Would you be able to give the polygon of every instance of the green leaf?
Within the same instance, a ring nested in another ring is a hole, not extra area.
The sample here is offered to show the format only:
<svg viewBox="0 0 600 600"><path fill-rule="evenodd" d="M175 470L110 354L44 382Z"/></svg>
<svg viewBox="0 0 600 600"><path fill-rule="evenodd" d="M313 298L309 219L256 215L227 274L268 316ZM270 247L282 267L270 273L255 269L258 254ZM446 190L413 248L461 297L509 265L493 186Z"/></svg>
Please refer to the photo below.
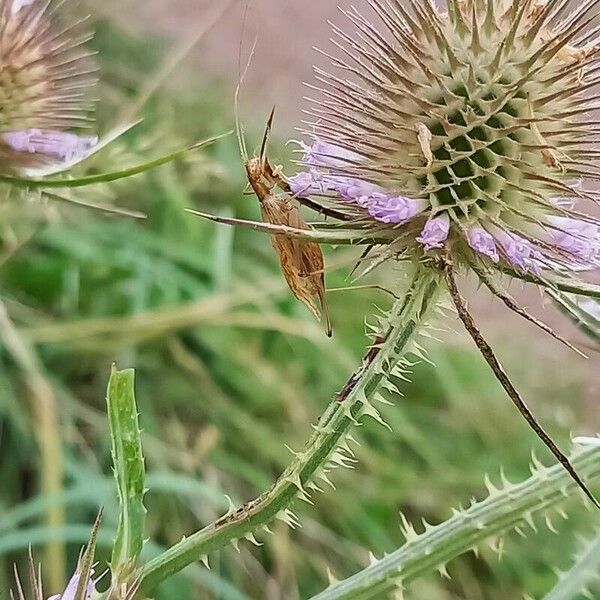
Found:
<svg viewBox="0 0 600 600"><path fill-rule="evenodd" d="M115 214L120 216L141 219L145 219L147 215L138 211L133 211L109 204L100 204L88 201L83 199L64 196L59 194L46 191L41 191L42 195L49 200L67 203L83 208L95 210L110 214Z"/></svg>
<svg viewBox="0 0 600 600"><path fill-rule="evenodd" d="M562 293L548 288L547 292L561 311L572 320L575 325L585 334L596 342L600 342L600 301L596 298L581 298L573 294Z"/></svg>
<svg viewBox="0 0 600 600"><path fill-rule="evenodd" d="M107 402L112 444L113 467L116 480L120 507L119 525L113 547L111 565L113 576L120 580L130 575L143 546L146 509L142 503L145 492L145 469L134 389L135 374L133 370L117 371L114 367L108 385Z"/></svg>
<svg viewBox="0 0 600 600"><path fill-rule="evenodd" d="M380 228L374 232L348 229L330 230L326 228L322 230L315 226L311 229L302 229L286 225L214 215L193 209L186 209L186 212L207 220L236 227L244 227L272 235L279 234L284 235L290 238L312 241L318 243L325 243L335 245L363 245L384 243L388 242L393 233L390 229Z"/></svg>
<svg viewBox="0 0 600 600"><path fill-rule="evenodd" d="M540 277L532 273L526 273L518 269L506 266L496 267L501 272L511 276L547 289L553 289L572 294L600 299L600 285L565 277L554 277L550 278Z"/></svg>
<svg viewBox="0 0 600 600"><path fill-rule="evenodd" d="M104 173L69 179L58 179L28 178L4 175L0 175L0 182L8 183L15 186L29 188L62 188L83 187L94 184L110 182L140 174L173 161L183 158L190 152L206 146L229 134L225 134L201 141L193 145L188 147L135 166L111 172Z"/></svg>

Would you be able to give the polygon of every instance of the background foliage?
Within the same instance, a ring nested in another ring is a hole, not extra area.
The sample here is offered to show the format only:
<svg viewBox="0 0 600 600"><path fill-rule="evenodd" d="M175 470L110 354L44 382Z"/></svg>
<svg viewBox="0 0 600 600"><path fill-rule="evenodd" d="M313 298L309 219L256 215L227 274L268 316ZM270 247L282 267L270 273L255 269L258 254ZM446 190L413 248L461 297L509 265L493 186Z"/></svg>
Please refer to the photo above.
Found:
<svg viewBox="0 0 600 600"><path fill-rule="evenodd" d="M147 220L112 217L66 205L2 202L0 293L6 310L0 312L0 598L11 585L11 563L24 561L29 543L42 555L51 593L58 590L75 561L99 506L107 508L99 542L99 558L105 559L119 517L110 470L111 451L104 397L111 362L137 369L137 392L147 465L148 553L172 543L227 510L226 492L236 501L251 499L267 487L291 459L283 444L299 448L324 404L355 366L365 347L363 318L390 301L379 291L336 292L330 296L337 334L331 342L287 292L265 236L202 223L183 212L187 206L254 217L254 198L243 196L244 179L233 137L182 161L134 179L86 191L86 200L145 211ZM293 532L281 523L259 548L246 543L211 558L211 570L198 566L162 586L160 599L304 598L325 586L329 572L345 578L369 563L369 552L380 555L401 545L400 511L413 521L439 522L449 516L448 508L484 495L484 474L497 479L501 464L510 480L525 479L534 440L477 356L461 346L455 334L445 335L445 344L430 343L432 365L418 364L404 395L383 411L393 433L370 421L356 433L361 444L356 470L335 473L336 492L317 496L316 506L296 505L303 527ZM569 521L555 521L556 535L544 527L508 541L499 561L497 549L484 548L478 558L470 554L450 564L451 581L432 576L415 584L405 598L436 600L521 598L523 591L541 598L556 581L551 565L567 569L577 549L576 532L591 536L590 515L573 503ZM220 88L199 78L190 82L185 94L160 91L144 108L145 122L91 162L90 172L109 164L133 164L139 155L158 154L231 128L233 102ZM582 425L584 388L574 368L572 378L560 377L559 361L578 358L551 353L543 358L524 340L500 349L540 414L564 445L569 429ZM110 22L98 22L95 44L100 51L104 87L99 119L108 128L158 68L166 44L131 38ZM345 266L329 275L330 288L348 285ZM346 265L352 255L333 253L330 264ZM402 274L390 269L377 275L376 283Z"/></svg>

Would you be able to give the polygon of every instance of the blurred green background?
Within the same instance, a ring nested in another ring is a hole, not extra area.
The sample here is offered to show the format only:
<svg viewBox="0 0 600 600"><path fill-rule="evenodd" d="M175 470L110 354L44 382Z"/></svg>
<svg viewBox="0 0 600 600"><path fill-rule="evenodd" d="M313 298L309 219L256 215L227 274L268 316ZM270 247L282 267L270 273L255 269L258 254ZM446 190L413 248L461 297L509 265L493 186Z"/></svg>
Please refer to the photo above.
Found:
<svg viewBox="0 0 600 600"><path fill-rule="evenodd" d="M148 556L209 522L228 508L225 493L238 502L253 498L269 487L291 458L285 446L300 448L323 407L359 362L366 343L364 320L390 302L383 292L371 290L336 292L329 295L336 337L327 341L320 327L286 289L266 236L200 221L184 212L185 207L248 218L257 217L256 199L243 194L245 183L235 139L231 136L184 160L137 178L80 192L78 198L145 211L145 221L65 205L16 202L4 194L0 232L0 598L8 597L14 563L24 566L29 544L43 563L48 592L57 592L73 568L99 506L106 507L99 558L105 561L117 517L104 398L111 363L135 368L148 474ZM450 509L485 495L484 474L498 481L501 466L511 481L526 478L532 447L548 459L478 357L464 341L450 317L440 342L429 341L431 364L420 364L384 416L393 432L369 421L355 433L360 444L356 469L334 473L335 489L315 497L315 507L299 502L295 508L303 527L295 532L278 523L260 548L247 543L210 557L211 571L199 565L162 585L160 599L303 599L327 586L328 572L341 579L368 564L369 551L378 556L401 545L400 511L414 522L438 522L450 516ZM592 518L574 502L567 506L570 520L555 519L558 536L545 528L508 539L501 556L489 547L451 563L449 581L434 574L412 586L404 598L418 600L501 600L543 595L555 581L553 567L567 569L576 548L576 534L592 533ZM143 107L144 122L85 166L88 171L123 165L232 129L233 101L226 81L218 81L186 66L178 66L186 87L163 85ZM565 447L570 431L595 430L584 402L593 383L577 357L555 348L552 339L513 333L499 308L486 311L485 329L544 423ZM95 26L102 80L98 119L104 130L132 108L171 55L172 40L131 35L113 19L99 18ZM329 251L329 288L348 286L349 266L356 252ZM403 277L398 267L378 271L368 282L384 285ZM263 115L257 114L246 125L251 146L259 141ZM293 170L288 149L275 139L272 155ZM473 300L478 308L488 300Z"/></svg>

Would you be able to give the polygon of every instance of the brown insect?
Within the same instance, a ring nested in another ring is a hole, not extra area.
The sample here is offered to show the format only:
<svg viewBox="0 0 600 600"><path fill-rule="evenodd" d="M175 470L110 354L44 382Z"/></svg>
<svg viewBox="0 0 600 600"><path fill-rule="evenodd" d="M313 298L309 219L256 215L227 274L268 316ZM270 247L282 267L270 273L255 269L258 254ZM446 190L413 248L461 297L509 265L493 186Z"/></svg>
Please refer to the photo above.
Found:
<svg viewBox="0 0 600 600"><path fill-rule="evenodd" d="M292 293L323 323L328 336L332 337L332 328L328 310L326 296L323 253L317 243L289 237L282 234L270 235L273 247L278 257L283 274ZM249 184L258 198L263 222L308 230L309 227L300 214L299 208L291 195L288 183L278 170L273 168L267 157L267 145L274 117L274 108L268 121L260 152L258 157L248 158L243 140L240 134L240 144ZM282 192L275 193L278 186Z"/></svg>

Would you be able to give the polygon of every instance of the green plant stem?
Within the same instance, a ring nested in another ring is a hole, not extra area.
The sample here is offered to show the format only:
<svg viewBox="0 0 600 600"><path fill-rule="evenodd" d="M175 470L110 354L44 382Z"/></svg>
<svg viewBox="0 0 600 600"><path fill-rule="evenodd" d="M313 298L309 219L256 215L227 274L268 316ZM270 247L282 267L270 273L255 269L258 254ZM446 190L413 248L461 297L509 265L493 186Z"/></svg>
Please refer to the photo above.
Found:
<svg viewBox="0 0 600 600"><path fill-rule="evenodd" d="M452 559L474 548L485 539L502 534L531 520L536 514L548 514L550 510L577 490L576 485L562 466L558 464L549 468L540 467L528 480L515 485L506 483L502 489L490 489L489 497L466 510L458 511L447 521L435 527L430 526L420 535L411 530L404 546L351 577L332 586L312 598L312 600L364 600L385 598L401 584L405 584L445 564ZM600 477L600 448L585 450L571 460L588 483L597 481Z"/></svg>
<svg viewBox="0 0 600 600"><path fill-rule="evenodd" d="M371 404L381 386L406 355L414 348L412 344L418 334L428 312L435 308L439 290L442 286L442 276L435 270L420 264L406 295L394 305L389 315L386 329L379 335L365 357L361 366L328 405L307 444L268 492L185 539L143 567L141 593L149 595L158 584L190 564L238 539L248 536L263 527L286 509L299 493L305 493L305 486L317 475L360 417L367 414L379 417Z"/></svg>

